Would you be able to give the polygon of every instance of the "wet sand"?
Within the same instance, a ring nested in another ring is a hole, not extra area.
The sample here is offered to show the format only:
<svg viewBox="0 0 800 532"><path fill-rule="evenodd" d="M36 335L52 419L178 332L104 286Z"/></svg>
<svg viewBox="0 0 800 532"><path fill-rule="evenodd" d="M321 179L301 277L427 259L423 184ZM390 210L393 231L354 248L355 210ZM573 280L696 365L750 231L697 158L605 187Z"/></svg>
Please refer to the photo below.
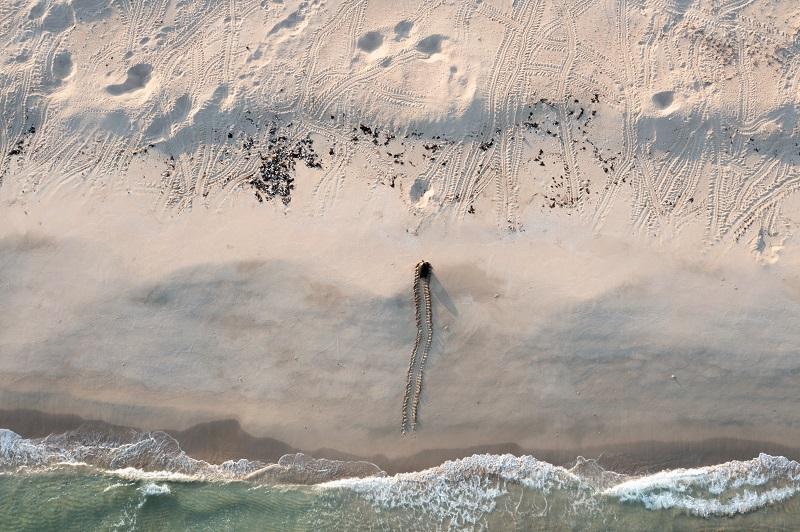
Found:
<svg viewBox="0 0 800 532"><path fill-rule="evenodd" d="M761 453L784 456L797 460L800 456L800 448L783 446L770 442L723 438L692 442L682 441L643 441L605 447L588 447L569 449L524 448L514 443L502 443L464 448L428 449L406 456L390 458L380 454L359 456L333 449L299 449L270 437L256 437L244 431L236 420L229 419L200 424L185 430L161 429L176 439L187 455L215 464L240 458L275 463L285 454L301 452L314 457L350 461L365 461L373 463L389 474L416 471L436 466L446 461L483 453L498 454L529 455L552 464L571 467L578 456L595 459L606 470L629 474L642 474L682 467L695 467L717 464L732 460L747 460ZM0 427L10 429L24 437L37 438L69 431L80 433L84 429L113 432L136 427L121 427L68 415L54 415L32 410L0 410Z"/></svg>

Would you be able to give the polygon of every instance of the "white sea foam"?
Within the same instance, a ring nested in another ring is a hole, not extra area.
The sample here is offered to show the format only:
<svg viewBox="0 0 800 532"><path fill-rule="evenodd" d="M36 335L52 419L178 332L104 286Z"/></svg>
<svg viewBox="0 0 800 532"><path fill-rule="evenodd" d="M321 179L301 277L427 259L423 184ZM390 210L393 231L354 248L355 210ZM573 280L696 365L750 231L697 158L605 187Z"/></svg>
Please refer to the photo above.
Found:
<svg viewBox="0 0 800 532"><path fill-rule="evenodd" d="M154 482L148 482L140 487L138 491L143 495L137 507L140 509L144 506L151 497L160 497L170 495L171 491L168 485L164 484L159 485Z"/></svg>
<svg viewBox="0 0 800 532"><path fill-rule="evenodd" d="M102 469L122 478L145 480L160 479L176 482L198 480L232 480L241 478L265 466L263 462L246 460L228 461L218 465L195 459L187 455L180 447L175 439L163 432L116 431L105 428L89 427L43 438L27 439L9 430L0 429L0 469L16 469L23 468L27 471L46 471L56 467L90 466Z"/></svg>
<svg viewBox="0 0 800 532"><path fill-rule="evenodd" d="M23 438L12 431L5 429L0 429L0 464L6 464L14 466L39 465L51 461L58 461L58 453L44 448L34 441Z"/></svg>
<svg viewBox="0 0 800 532"><path fill-rule="evenodd" d="M165 484L160 485L153 482L149 482L140 488L140 492L144 494L147 497L152 496L156 496L167 495L171 493L169 486Z"/></svg>
<svg viewBox="0 0 800 532"><path fill-rule="evenodd" d="M575 468L568 470L527 456L517 457L510 455L477 455L460 460L448 461L440 466L413 473L405 473L383 478L349 479L321 484L320 489L347 488L378 508L389 510L399 508L425 512L436 519L454 524L470 525L478 523L483 516L495 509L499 497L507 493L507 482L514 482L544 495L559 491L569 498L571 512L593 512L611 499L630 504L640 504L650 510L677 509L699 517L729 516L753 511L788 499L800 491L800 464L786 458L762 454L750 461L734 461L707 467L671 470L635 478L604 471L595 464L589 469L583 460Z"/></svg>
<svg viewBox="0 0 800 532"><path fill-rule="evenodd" d="M800 491L800 464L784 457L761 454L757 458L747 461L734 461L706 467L665 471L620 483L606 490L604 494L624 502L639 503L652 510L677 508L701 517L726 516L750 512L771 504L784 501Z"/></svg>
<svg viewBox="0 0 800 532"><path fill-rule="evenodd" d="M127 480L135 481L140 480L158 481L167 482L184 483L195 482L204 479L201 477L175 472L167 471L145 471L135 468L129 467L126 468L108 471L108 474Z"/></svg>
<svg viewBox="0 0 800 532"><path fill-rule="evenodd" d="M133 480L154 480L174 482L254 480L271 483L312 484L340 478L385 475L379 468L370 462L317 459L299 453L282 456L277 464L267 464L260 461L243 459L226 461L220 464L213 464L190 457L181 448L175 439L162 431L144 432L105 426L88 426L61 434L35 439L26 439L11 431L0 429L0 469L30 472L42 472L62 467L93 467L118 477Z"/></svg>
<svg viewBox="0 0 800 532"><path fill-rule="evenodd" d="M104 494L105 493L114 490L121 487L124 487L129 484L118 482L120 483L115 483L108 486L103 489Z"/></svg>
<svg viewBox="0 0 800 532"><path fill-rule="evenodd" d="M273 465L244 459L215 465L187 456L172 437L162 432L142 432L104 433L100 431L75 431L45 438L27 439L9 430L0 429L0 470L21 472L49 471L61 467L91 467L119 478L152 486L157 482L176 482L253 480L286 483L318 482L325 474L340 479L316 484L320 491L343 489L352 492L378 509L412 509L455 525L476 523L495 509L499 498L508 493L510 482L542 495L561 492L569 499L574 512L594 511L598 506L614 500L627 504L638 504L650 510L677 509L699 517L728 516L748 512L789 499L800 491L800 464L784 457L762 454L750 461L733 461L713 466L671 470L634 478L606 471L594 462L580 459L575 467L568 470L528 456L482 454L448 462L422 471L386 476L377 467L365 462L339 462L314 459L303 455L288 455ZM350 473L361 478L341 478Z"/></svg>
<svg viewBox="0 0 800 532"><path fill-rule="evenodd" d="M283 455L276 464L271 464L245 476L246 481L267 481L272 484L297 484L312 485L324 482L348 478L381 477L386 475L378 466L369 462L361 461L344 461L325 459L317 459L301 453Z"/></svg>
<svg viewBox="0 0 800 532"><path fill-rule="evenodd" d="M398 508L422 511L441 521L447 521L453 526L475 525L484 516L495 509L497 499L508 492L506 483L514 482L541 493L547 494L554 490L571 490L576 500L588 493L589 487L578 477L567 470L528 456L516 457L510 454L500 455L483 454L446 462L436 467L413 473L403 473L388 477L340 480L319 485L320 489L346 488L358 494L376 507L389 510Z"/></svg>

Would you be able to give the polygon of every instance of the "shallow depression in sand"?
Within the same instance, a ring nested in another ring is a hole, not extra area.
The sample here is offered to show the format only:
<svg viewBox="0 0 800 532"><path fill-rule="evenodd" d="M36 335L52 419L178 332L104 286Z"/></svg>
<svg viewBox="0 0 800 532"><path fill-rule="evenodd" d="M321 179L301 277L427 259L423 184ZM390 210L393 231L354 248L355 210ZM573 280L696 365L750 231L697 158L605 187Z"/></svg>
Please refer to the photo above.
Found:
<svg viewBox="0 0 800 532"><path fill-rule="evenodd" d="M56 54L53 61L53 65L52 69L54 77L60 80L62 80L70 76L73 70L73 64L72 57L69 51L65 50Z"/></svg>
<svg viewBox="0 0 800 532"><path fill-rule="evenodd" d="M674 91L662 91L652 95L651 100L654 106L660 110L664 110L671 106L674 100Z"/></svg>
<svg viewBox="0 0 800 532"><path fill-rule="evenodd" d="M411 20L404 20L397 23L394 28L395 39L399 41L407 38L410 34L414 24Z"/></svg>
<svg viewBox="0 0 800 532"><path fill-rule="evenodd" d="M145 63L135 65L128 69L126 78L124 83L109 85L106 89L109 94L117 96L136 91L145 87L151 78L152 70L152 66Z"/></svg>
<svg viewBox="0 0 800 532"><path fill-rule="evenodd" d="M376 50L383 44L384 37L379 31L370 31L360 37L357 42L357 47L361 50L368 53L374 52Z"/></svg>
<svg viewBox="0 0 800 532"><path fill-rule="evenodd" d="M424 38L417 43L416 47L419 51L429 55L440 53L442 49L442 42L447 38L443 35L435 34Z"/></svg>

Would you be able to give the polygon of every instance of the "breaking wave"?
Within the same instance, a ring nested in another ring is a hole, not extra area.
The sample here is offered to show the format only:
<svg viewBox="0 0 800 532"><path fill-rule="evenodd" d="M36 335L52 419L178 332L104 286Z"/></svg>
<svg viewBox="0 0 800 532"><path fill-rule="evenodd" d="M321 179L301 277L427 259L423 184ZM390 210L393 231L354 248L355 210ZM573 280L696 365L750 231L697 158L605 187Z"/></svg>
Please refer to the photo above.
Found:
<svg viewBox="0 0 800 532"><path fill-rule="evenodd" d="M172 483L221 482L240 481L257 487L277 485L313 485L312 492L328 503L329 510L339 509L343 498L390 519L392 515L424 515L426 519L456 528L484 527L493 513L514 513L529 516L548 516L565 523L578 518L606 519L610 512L632 510L649 513L663 511L707 519L747 514L789 500L800 491L800 463L784 457L762 454L749 461L732 461L712 466L661 471L653 474L635 476L606 471L594 461L579 458L574 468L561 467L527 456L481 454L445 462L431 469L388 476L372 463L317 459L301 454L285 455L275 464L243 459L213 464L187 456L172 436L162 432L143 432L132 430L83 427L75 431L29 440L9 430L0 429L0 471L6 474L33 474L63 468L84 468L136 484L143 499L170 495ZM109 490L126 484L113 484Z"/></svg>
<svg viewBox="0 0 800 532"><path fill-rule="evenodd" d="M164 484L160 485L150 482L141 487L140 490L145 496L156 496L167 495L171 493L170 487Z"/></svg>
<svg viewBox="0 0 800 532"><path fill-rule="evenodd" d="M44 438L28 439L6 429L0 429L0 471L36 472L50 470L57 467L82 466L94 468L127 480L182 482L247 480L278 484L314 484L342 478L384 475L383 471L372 463L316 459L300 453L284 455L275 465L256 460L240 459L214 464L188 456L173 437L162 431L145 432L102 425L98 426L84 425L78 429Z"/></svg>
<svg viewBox="0 0 800 532"><path fill-rule="evenodd" d="M762 454L750 461L733 461L701 468L670 470L643 476L630 476L603 470L596 462L579 458L577 464L569 469L552 465L529 456L495 455L486 454L446 462L435 468L381 478L348 479L321 484L320 489L348 489L382 511L403 510L430 514L456 528L484 523L487 516L497 510L508 511L508 498L514 488L536 493L526 515L557 514L558 522L566 522L579 516L600 518L609 514L611 509L634 506L650 511L673 510L695 517L726 517L753 512L770 505L786 501L800 491L800 464L787 458ZM525 498L520 495L514 510L518 511Z"/></svg>
<svg viewBox="0 0 800 532"><path fill-rule="evenodd" d="M436 467L418 472L398 474L390 477L378 478L348 479L322 484L319 489L347 489L359 495L375 507L386 510L406 510L430 514L437 520L447 522L452 526L460 527L478 524L483 517L497 509L498 500L509 492L509 484L516 484L533 491L546 495L556 491L569 493L575 505L588 504L592 489L585 481L570 471L538 460L530 456L496 455L483 454L446 462Z"/></svg>
<svg viewBox="0 0 800 532"><path fill-rule="evenodd" d="M607 489L604 493L621 501L641 504L652 510L678 508L700 517L729 516L751 512L765 506L787 500L800 490L800 463L783 457L760 454L757 458L747 461L733 461L717 465L699 468L670 470L626 481Z"/></svg>

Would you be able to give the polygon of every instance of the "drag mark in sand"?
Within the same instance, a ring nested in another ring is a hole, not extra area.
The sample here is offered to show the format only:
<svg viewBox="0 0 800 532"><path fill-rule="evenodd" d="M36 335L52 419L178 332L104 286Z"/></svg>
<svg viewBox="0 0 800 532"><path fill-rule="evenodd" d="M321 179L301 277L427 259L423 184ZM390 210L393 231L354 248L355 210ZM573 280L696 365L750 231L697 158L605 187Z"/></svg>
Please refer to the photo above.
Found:
<svg viewBox="0 0 800 532"><path fill-rule="evenodd" d="M419 402L422 390L424 366L432 345L433 331L430 285L431 265L425 261L420 261L415 267L413 286L413 293L417 333L408 368L406 385L403 402L401 432L404 433L415 430L416 426ZM420 352L423 334L427 336ZM409 401L413 388L413 398L409 406Z"/></svg>

